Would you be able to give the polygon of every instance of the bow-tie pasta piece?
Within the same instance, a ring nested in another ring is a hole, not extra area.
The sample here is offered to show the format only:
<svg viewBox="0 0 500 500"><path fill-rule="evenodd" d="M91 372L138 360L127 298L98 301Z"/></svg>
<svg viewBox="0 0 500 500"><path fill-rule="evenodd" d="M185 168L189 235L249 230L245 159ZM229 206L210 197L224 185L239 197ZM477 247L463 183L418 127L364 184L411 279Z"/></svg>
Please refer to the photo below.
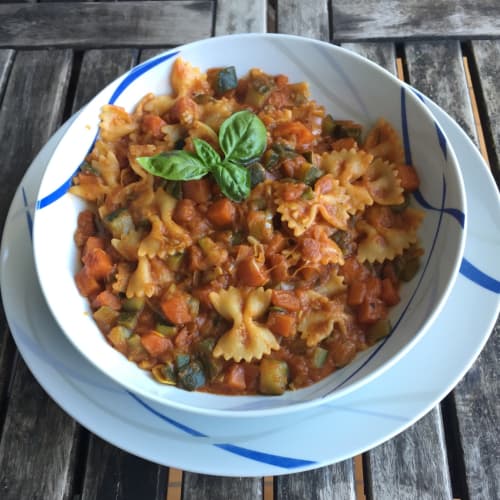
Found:
<svg viewBox="0 0 500 500"><path fill-rule="evenodd" d="M394 165L377 157L372 163L365 174L365 182L368 190L374 201L381 205L398 205L404 202L403 188L401 187L401 183Z"/></svg>
<svg viewBox="0 0 500 500"><path fill-rule="evenodd" d="M214 357L222 357L227 360L231 359L237 362L242 360L249 361L253 359L260 359L266 354L270 354L272 350L278 349L279 345L272 332L263 325L256 322L257 318L261 317L270 306L272 291L260 288L250 291L246 296L238 289L233 286L228 289L210 293L209 298L216 311L227 320L232 320L233 324L230 330L223 334L215 346L213 353Z"/></svg>
<svg viewBox="0 0 500 500"><path fill-rule="evenodd" d="M380 118L369 132L363 145L363 149L376 157L378 157L393 163L400 164L405 162L404 151L400 136L389 122L382 118Z"/></svg>

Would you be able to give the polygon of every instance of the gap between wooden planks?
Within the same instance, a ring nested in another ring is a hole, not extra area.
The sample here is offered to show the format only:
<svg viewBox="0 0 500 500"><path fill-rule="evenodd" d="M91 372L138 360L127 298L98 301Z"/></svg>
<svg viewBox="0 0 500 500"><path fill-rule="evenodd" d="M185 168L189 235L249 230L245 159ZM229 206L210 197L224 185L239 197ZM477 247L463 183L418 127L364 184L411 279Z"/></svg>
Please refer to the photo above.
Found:
<svg viewBox="0 0 500 500"><path fill-rule="evenodd" d="M487 163L489 164L489 160L479 113L475 94L470 73L470 69L467 57L463 56L463 62L473 114L474 121L477 132L480 152ZM169 468L168 483L166 495L166 500L182 500L182 471L175 468ZM356 496L357 500L365 500L364 477L362 455L358 455L354 457L354 475ZM272 476L267 476L263 478L263 500L274 500L274 481ZM401 58L397 58L396 61L397 74L400 79L404 80L403 62ZM453 500L461 500L455 496Z"/></svg>

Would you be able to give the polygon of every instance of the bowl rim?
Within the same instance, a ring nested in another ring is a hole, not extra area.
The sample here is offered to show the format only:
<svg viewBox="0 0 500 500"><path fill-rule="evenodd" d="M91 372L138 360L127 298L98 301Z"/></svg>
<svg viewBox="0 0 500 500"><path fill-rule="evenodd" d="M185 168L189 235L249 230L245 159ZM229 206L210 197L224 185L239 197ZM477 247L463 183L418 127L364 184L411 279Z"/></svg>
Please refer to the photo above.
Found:
<svg viewBox="0 0 500 500"><path fill-rule="evenodd" d="M49 159L38 191L33 223L33 250L36 272L44 298L52 315L66 337L79 352L106 376L111 378L126 390L142 397L149 401L188 412L204 415L243 418L262 417L290 413L314 407L338 399L369 383L402 359L419 341L437 318L447 300L456 281L465 247L467 223L467 217L464 218L459 244L455 254L453 266L445 289L439 298L432 312L412 339L380 365L350 384L339 387L326 395L301 401L287 401L284 405L271 408L251 409L232 409L206 408L201 406L193 406L184 402L168 400L168 397L148 393L145 389L136 387L111 373L82 351L73 337L67 334L52 306L41 278L40 262L37 249L41 244L42 238L37 236L37 214L39 210L41 187L48 168L51 163ZM419 96L419 92L406 82L400 80L386 69L360 55L345 48L323 41L295 35L272 33L243 33L210 37L170 48L136 65L113 80L92 97L86 105L74 115L80 114L90 103L95 102L110 89L117 87L132 74L143 69L146 71L151 63L168 55L173 55L184 50L207 44L238 39L272 39L291 40L301 43L316 45L330 51L336 51L356 60L389 79L401 89L405 89L412 100L435 126L440 129L432 113ZM445 133L441 130L440 132L445 139L450 160L457 183L457 197L460 202L459 208L465 215L467 211L464 182L455 152ZM54 152L58 149L77 120L74 120L57 145ZM215 397L234 398L239 396L225 395L212 395ZM132 363L124 357L125 363Z"/></svg>

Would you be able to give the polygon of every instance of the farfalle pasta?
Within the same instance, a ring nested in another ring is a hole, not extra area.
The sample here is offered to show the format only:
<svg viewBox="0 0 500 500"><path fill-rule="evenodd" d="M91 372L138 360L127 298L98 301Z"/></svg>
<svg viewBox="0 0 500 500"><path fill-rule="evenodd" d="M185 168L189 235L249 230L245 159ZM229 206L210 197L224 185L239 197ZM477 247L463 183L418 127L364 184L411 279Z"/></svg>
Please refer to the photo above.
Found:
<svg viewBox="0 0 500 500"><path fill-rule="evenodd" d="M343 117L334 118L323 105L312 100L307 82L291 83L285 75L270 75L257 68L238 78L232 66L202 71L179 57L172 66L170 93L145 95L131 113L114 104L102 107L99 136L74 179L71 192L90 203L79 217L75 238L82 264L74 279L80 291L89 301L94 319L112 346L160 382L186 389L225 394L278 394L312 384L349 363L358 353L390 333L389 309L399 302L399 288L416 273L422 251L417 240L424 213L411 206L411 192L418 188L418 174L413 166L404 164L404 150L397 132L383 117L368 129Z"/></svg>

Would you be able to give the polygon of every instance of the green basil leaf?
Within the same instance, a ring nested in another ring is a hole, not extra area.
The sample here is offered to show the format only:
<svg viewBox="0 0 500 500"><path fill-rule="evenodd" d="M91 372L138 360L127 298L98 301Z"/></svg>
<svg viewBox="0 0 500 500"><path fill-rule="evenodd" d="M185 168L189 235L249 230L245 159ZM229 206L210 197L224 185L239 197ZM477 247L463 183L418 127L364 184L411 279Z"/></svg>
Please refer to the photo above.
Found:
<svg viewBox="0 0 500 500"><path fill-rule="evenodd" d="M198 157L205 165L210 166L217 164L222 162L220 156L214 148L210 144L203 140L198 138L194 138L193 141L194 148Z"/></svg>
<svg viewBox="0 0 500 500"><path fill-rule="evenodd" d="M249 170L245 167L227 160L222 163L211 166L211 172L224 195L234 201L239 202L247 198L251 189L250 174Z"/></svg>
<svg viewBox="0 0 500 500"><path fill-rule="evenodd" d="M175 181L200 179L209 172L209 168L199 159L195 156L184 150L176 150L149 157L138 157L136 159L143 169L152 174L166 179Z"/></svg>
<svg viewBox="0 0 500 500"><path fill-rule="evenodd" d="M225 154L227 160L235 161L245 163L260 156L264 152L267 142L267 134L265 126L259 118L253 113L247 110L243 110L232 115L222 123L219 133L219 140L221 147Z"/></svg>

